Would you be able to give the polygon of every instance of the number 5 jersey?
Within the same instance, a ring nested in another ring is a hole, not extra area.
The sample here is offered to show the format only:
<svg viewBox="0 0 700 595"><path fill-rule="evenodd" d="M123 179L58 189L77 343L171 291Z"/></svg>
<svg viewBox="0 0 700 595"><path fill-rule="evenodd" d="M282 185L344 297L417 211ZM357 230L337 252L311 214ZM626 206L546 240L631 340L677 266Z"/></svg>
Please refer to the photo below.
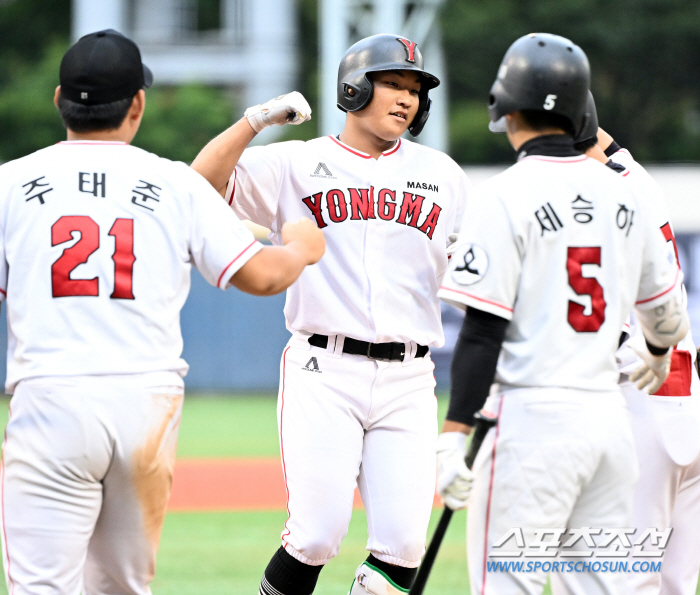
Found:
<svg viewBox="0 0 700 595"><path fill-rule="evenodd" d="M230 278L262 247L207 182L185 164L170 161L123 143L71 141L54 145L0 167L0 300L7 300L8 330L8 357L6 390L11 394L18 381L34 376L115 374L170 370L185 376L188 366L181 358L182 342L179 317L190 287L190 270L193 263L209 283L225 290Z"/></svg>
<svg viewBox="0 0 700 595"><path fill-rule="evenodd" d="M469 306L494 314L510 321L499 359L496 378L501 390L516 387L560 387L599 391L616 390L619 374L614 353L621 329L632 308L649 309L666 302L674 291L679 291L682 278L671 244L665 242L654 220L652 197L633 189L608 167L583 155L560 157L532 154L482 185L477 200L469 204L462 226L460 242L438 293L442 299L463 308Z"/></svg>

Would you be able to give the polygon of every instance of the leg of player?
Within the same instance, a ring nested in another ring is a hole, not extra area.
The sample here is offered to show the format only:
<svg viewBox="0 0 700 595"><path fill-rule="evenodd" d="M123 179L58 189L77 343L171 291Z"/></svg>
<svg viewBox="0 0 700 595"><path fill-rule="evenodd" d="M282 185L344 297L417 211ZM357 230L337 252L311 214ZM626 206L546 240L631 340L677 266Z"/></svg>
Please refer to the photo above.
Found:
<svg viewBox="0 0 700 595"><path fill-rule="evenodd" d="M599 447L599 459L595 474L581 487L581 491L566 526L570 528L592 527L602 529L601 538L611 529L630 526L631 506L638 474L633 436L627 420L627 412L621 402L613 401L606 407L607 427L596 432L594 439ZM623 572L563 572L551 574L553 595L573 595L579 593L600 593L607 594L627 592L626 580L628 576ZM608 558L596 551L593 561L614 565L624 560L613 555ZM578 548L590 551L581 539L573 548L562 549L561 553L570 554L572 550ZM583 418L581 426L592 427ZM602 407L593 415L598 415Z"/></svg>
<svg viewBox="0 0 700 595"><path fill-rule="evenodd" d="M156 556L172 481L177 439L183 401L182 381L177 374L167 373L172 377L169 384L163 384L164 373L146 375L136 375L131 388L116 381L112 383L122 388L112 392L110 401L105 402L106 408L111 405L110 417L114 431L114 451L108 472L102 480L103 490L102 506L89 544L85 570L85 595L106 595L114 593L133 595L151 595L149 584L155 576ZM110 387L105 387L101 393L109 395ZM154 386L143 386L143 380L149 378L146 383Z"/></svg>
<svg viewBox="0 0 700 595"><path fill-rule="evenodd" d="M532 572L519 572L502 566L519 560L523 549L535 541L536 531L570 527L611 527L628 526L632 491L636 475L631 433L625 426L627 413L621 395L613 393L592 396L588 403L568 391L510 390L505 396L489 399L487 409L499 412L499 422L492 438L488 435L474 465L475 477L468 517L468 553L472 592L487 595L536 595L541 593L547 578L544 563L562 559L543 556L526 558L524 564L532 564ZM572 588L568 573L552 573L552 580L566 575L567 581L560 583L560 593L623 593L625 577L619 573L572 573L584 588ZM523 544L512 538L495 547L514 527L522 530ZM594 423L600 423L599 411L604 404L607 414L605 428L593 431ZM508 553L519 554L517 559Z"/></svg>
<svg viewBox="0 0 700 595"><path fill-rule="evenodd" d="M370 394L372 378L369 373L375 365L373 361L357 356L332 357L323 349L310 346L306 341L295 336L291 340L282 357L280 373L281 377L278 404L278 419L283 468L288 497L288 517L282 536L282 548L274 555L266 569L260 585L260 595L308 595L312 593L322 566L337 554L351 518L354 492L361 462L364 432L362 421L369 405L363 397Z"/></svg>
<svg viewBox="0 0 700 595"><path fill-rule="evenodd" d="M373 584L379 581L388 589L387 593L407 592L413 583L421 557L424 553L427 529L435 491L436 461L434 454L437 434L437 406L434 394L435 381L432 372L435 366L427 355L406 364L399 362L376 362L377 372L373 388L372 407L367 422L360 475L358 484L367 513L369 536L367 548L372 554L358 569L352 593L375 593Z"/></svg>
<svg viewBox="0 0 700 595"><path fill-rule="evenodd" d="M636 558L663 562L661 572L634 573L628 574L629 584L634 595L649 595L659 593L678 595L695 592L700 564L700 499L698 495L700 487L700 446L698 435L700 419L693 397L650 397L639 391L632 385L625 385L623 389L632 417L636 445L640 463L640 480L634 497L633 522L638 539L647 528L660 529L673 528L667 547L658 558ZM698 378L692 374L692 393L697 394ZM643 546L645 550L656 549L650 538Z"/></svg>
<svg viewBox="0 0 700 595"><path fill-rule="evenodd" d="M83 396L75 393L75 384L66 379L45 377L20 382L11 401L11 417L7 427L3 451L2 486L2 529L5 570L8 592L18 595L79 595L83 587L82 569L94 523L99 513L102 497L101 479L107 472L111 459L110 440L106 429L94 412L84 407ZM41 567L36 562L36 549L41 547Z"/></svg>
<svg viewBox="0 0 700 595"><path fill-rule="evenodd" d="M680 488L676 496L674 512L669 526L673 527L673 532L665 553L661 573L661 587L659 593L674 595L692 594L697 587L700 570L700 500L698 496L700 490L700 457L693 464L684 468Z"/></svg>

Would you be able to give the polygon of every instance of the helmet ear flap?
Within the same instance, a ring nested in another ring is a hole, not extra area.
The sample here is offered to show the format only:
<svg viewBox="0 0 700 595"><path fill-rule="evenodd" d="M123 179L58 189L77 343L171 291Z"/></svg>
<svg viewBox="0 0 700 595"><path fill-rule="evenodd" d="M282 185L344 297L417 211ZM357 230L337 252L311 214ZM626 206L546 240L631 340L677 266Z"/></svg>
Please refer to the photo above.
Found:
<svg viewBox="0 0 700 595"><path fill-rule="evenodd" d="M339 83L339 100L337 104L338 108L345 112L353 112L358 111L366 107L371 100L373 95L373 84L368 74L364 74L364 81L348 82Z"/></svg>
<svg viewBox="0 0 700 595"><path fill-rule="evenodd" d="M416 137L420 134L428 120L430 113L430 109L433 101L428 97L426 92L425 102L421 101L418 112L412 123L408 128L409 133L414 137Z"/></svg>
<svg viewBox="0 0 700 595"><path fill-rule="evenodd" d="M361 90L356 86L350 83L346 82L343 85L343 93L346 98L351 101L359 95Z"/></svg>

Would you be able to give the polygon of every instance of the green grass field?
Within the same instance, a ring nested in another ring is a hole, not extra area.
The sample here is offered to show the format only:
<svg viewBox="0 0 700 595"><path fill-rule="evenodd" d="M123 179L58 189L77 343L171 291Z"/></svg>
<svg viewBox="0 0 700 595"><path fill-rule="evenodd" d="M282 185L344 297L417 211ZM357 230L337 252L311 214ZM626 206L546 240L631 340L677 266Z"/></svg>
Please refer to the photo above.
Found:
<svg viewBox="0 0 700 595"><path fill-rule="evenodd" d="M256 594L261 575L270 557L279 545L279 538L286 516L286 511L242 512L173 512L166 516L158 559L157 575L152 585L154 595L191 595ZM199 395L188 397L185 402L178 452L178 458L278 457L275 399L270 396L233 397ZM462 511L455 514L425 592L429 595L469 595L465 547L466 514ZM315 594L320 595L345 595L352 581L355 568L367 555L365 548L367 533L364 511L356 510L353 515L347 536L343 542L339 556L330 562L321 574ZM0 429L4 428L7 418L7 400L0 402ZM436 509L431 520L430 536L442 510ZM447 402L442 398L439 404L440 418L444 417ZM0 595L7 595L3 583L0 587Z"/></svg>

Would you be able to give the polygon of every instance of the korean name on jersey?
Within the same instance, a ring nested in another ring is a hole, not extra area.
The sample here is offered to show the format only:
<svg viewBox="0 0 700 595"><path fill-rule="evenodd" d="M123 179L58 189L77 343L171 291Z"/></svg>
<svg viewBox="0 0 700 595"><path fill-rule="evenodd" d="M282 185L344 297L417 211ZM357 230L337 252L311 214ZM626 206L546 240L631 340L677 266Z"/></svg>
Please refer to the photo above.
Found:
<svg viewBox="0 0 700 595"><path fill-rule="evenodd" d="M304 216L313 220L324 232L328 249L319 264L307 268L288 291L285 312L288 330L324 334L335 333L370 342L400 341L439 346L444 343L437 290L447 266L447 236L458 229L464 204L468 201L472 186L461 168L445 154L402 139L377 159L347 146L334 137L322 137L306 142L294 141L250 148L244 152L228 185L226 199L239 217L249 219L270 229L272 243L279 243L282 223Z"/></svg>
<svg viewBox="0 0 700 595"><path fill-rule="evenodd" d="M124 143L62 142L0 167L0 299L7 299L9 330L7 389L10 393L20 379L36 376L134 373L171 370L184 376L188 366L180 357L182 349L179 314L189 292L191 264L195 265L210 284L225 288L231 276L262 247L201 176L182 163L175 163Z"/></svg>
<svg viewBox="0 0 700 595"><path fill-rule="evenodd" d="M585 156L561 158L530 156L480 186L477 200L469 204L462 226L461 244L454 255L439 294L441 298L460 307L471 306L510 320L497 369L496 381L503 387L564 387L602 391L617 389L618 371L614 355L623 323L633 306L651 308L666 301L682 279L671 245L666 243L656 224L651 196L634 190L609 168Z"/></svg>

